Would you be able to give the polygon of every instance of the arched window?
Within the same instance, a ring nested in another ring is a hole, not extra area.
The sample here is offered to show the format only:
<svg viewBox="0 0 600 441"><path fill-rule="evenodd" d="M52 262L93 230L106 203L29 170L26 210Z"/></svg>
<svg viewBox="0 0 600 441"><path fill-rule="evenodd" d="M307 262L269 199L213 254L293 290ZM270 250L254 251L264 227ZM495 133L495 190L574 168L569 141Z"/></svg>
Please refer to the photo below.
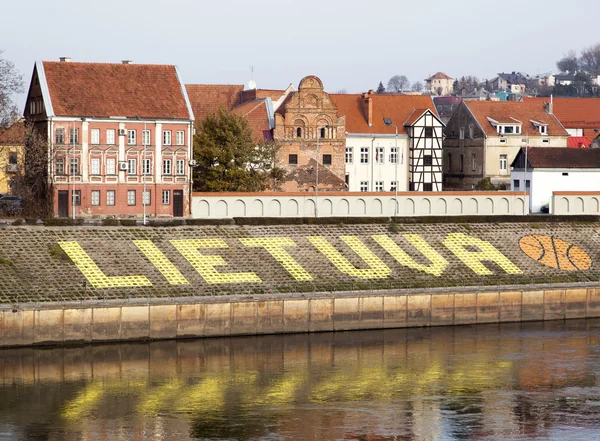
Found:
<svg viewBox="0 0 600 441"><path fill-rule="evenodd" d="M320 131L320 138L325 138L326 130L325 128L321 128Z"/></svg>
<svg viewBox="0 0 600 441"><path fill-rule="evenodd" d="M302 137L302 128L300 127L299 126L296 130L296 137Z"/></svg>

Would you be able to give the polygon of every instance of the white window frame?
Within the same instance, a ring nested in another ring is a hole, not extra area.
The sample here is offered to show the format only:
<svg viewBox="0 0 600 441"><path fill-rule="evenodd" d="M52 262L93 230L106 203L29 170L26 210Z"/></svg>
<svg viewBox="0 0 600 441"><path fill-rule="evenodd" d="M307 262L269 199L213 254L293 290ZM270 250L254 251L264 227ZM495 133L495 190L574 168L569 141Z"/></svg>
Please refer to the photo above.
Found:
<svg viewBox="0 0 600 441"><path fill-rule="evenodd" d="M65 174L65 158L56 158L55 163L55 175L60 176L64 176Z"/></svg>
<svg viewBox="0 0 600 441"><path fill-rule="evenodd" d="M128 166L127 173L129 175L137 175L137 159L135 158L128 158L127 161Z"/></svg>
<svg viewBox="0 0 600 441"><path fill-rule="evenodd" d="M106 175L116 175L116 158L107 158L106 161Z"/></svg>
<svg viewBox="0 0 600 441"><path fill-rule="evenodd" d="M384 164L384 154L385 150L384 147L379 146L375 148L375 156L376 164Z"/></svg>
<svg viewBox="0 0 600 441"><path fill-rule="evenodd" d="M94 206L100 206L100 190L92 190L91 193L91 205Z"/></svg>
<svg viewBox="0 0 600 441"><path fill-rule="evenodd" d="M363 192L368 192L368 181L360 181L360 191Z"/></svg>
<svg viewBox="0 0 600 441"><path fill-rule="evenodd" d="M100 143L100 129L91 129L91 139L90 143L94 145L99 145Z"/></svg>
<svg viewBox="0 0 600 441"><path fill-rule="evenodd" d="M142 130L142 145L146 146L150 146L151 144L151 135L150 130Z"/></svg>
<svg viewBox="0 0 600 441"><path fill-rule="evenodd" d="M384 190L384 181L375 181L375 191L378 192L383 192Z"/></svg>
<svg viewBox="0 0 600 441"><path fill-rule="evenodd" d="M75 145L79 144L79 129L77 128L71 128L69 131L69 144L72 145L76 144Z"/></svg>
<svg viewBox="0 0 600 441"><path fill-rule="evenodd" d="M176 132L176 143L179 147L180 146L185 144L185 131L181 130Z"/></svg>
<svg viewBox="0 0 600 441"><path fill-rule="evenodd" d="M391 147L390 152L389 158L389 162L393 164L397 163L398 159L398 147Z"/></svg>
<svg viewBox="0 0 600 441"><path fill-rule="evenodd" d="M79 176L79 158L70 158L69 165L70 163L69 173L70 171L69 175L74 176Z"/></svg>
<svg viewBox="0 0 600 441"><path fill-rule="evenodd" d="M397 181L391 181L390 186L390 191L396 191L397 187Z"/></svg>
<svg viewBox="0 0 600 441"><path fill-rule="evenodd" d="M163 159L163 172L162 174L166 176L171 175L172 169L172 160L170 159Z"/></svg>
<svg viewBox="0 0 600 441"><path fill-rule="evenodd" d="M353 147L346 147L345 154L345 163L348 164L352 164L353 162Z"/></svg>
<svg viewBox="0 0 600 441"><path fill-rule="evenodd" d="M113 129L107 129L106 132L106 144L109 145L115 145L115 130Z"/></svg>
<svg viewBox="0 0 600 441"><path fill-rule="evenodd" d="M151 205L151 190L149 189L142 191L142 205L149 206Z"/></svg>
<svg viewBox="0 0 600 441"><path fill-rule="evenodd" d="M55 144L64 145L65 137L65 129L63 128L57 128L55 131Z"/></svg>
<svg viewBox="0 0 600 441"><path fill-rule="evenodd" d="M114 206L116 201L115 202L115 197L116 193L115 190L107 190L106 193L106 205L109 206Z"/></svg>
<svg viewBox="0 0 600 441"><path fill-rule="evenodd" d="M136 140L137 142L136 135L136 130L128 130L127 133L127 141L128 145L136 145Z"/></svg>
<svg viewBox="0 0 600 441"><path fill-rule="evenodd" d="M128 190L127 193L127 205L130 206L135 206L136 204L136 190Z"/></svg>
<svg viewBox="0 0 600 441"><path fill-rule="evenodd" d="M506 155L500 155L499 158L499 171L504 173L508 172L508 156Z"/></svg>
<svg viewBox="0 0 600 441"><path fill-rule="evenodd" d="M81 206L81 190L73 190L71 194L72 198L71 200L71 204L74 206Z"/></svg>
<svg viewBox="0 0 600 441"><path fill-rule="evenodd" d="M142 170L143 175L147 176L152 175L152 159L150 158L146 158L144 159L143 160L143 172Z"/></svg>
<svg viewBox="0 0 600 441"><path fill-rule="evenodd" d="M101 174L100 171L100 158L94 157L95 158L91 158L90 170L90 174L95 176L99 176Z"/></svg>
<svg viewBox="0 0 600 441"><path fill-rule="evenodd" d="M172 131L170 130L164 130L163 133L163 145L168 146L172 145Z"/></svg>
<svg viewBox="0 0 600 441"><path fill-rule="evenodd" d="M170 205L170 190L163 190L162 193L162 204L165 205Z"/></svg>
<svg viewBox="0 0 600 441"><path fill-rule="evenodd" d="M360 163L363 164L368 164L369 162L369 147L361 147L360 150Z"/></svg>
<svg viewBox="0 0 600 441"><path fill-rule="evenodd" d="M177 159L177 175L180 176L184 176L185 174L185 160L183 159Z"/></svg>

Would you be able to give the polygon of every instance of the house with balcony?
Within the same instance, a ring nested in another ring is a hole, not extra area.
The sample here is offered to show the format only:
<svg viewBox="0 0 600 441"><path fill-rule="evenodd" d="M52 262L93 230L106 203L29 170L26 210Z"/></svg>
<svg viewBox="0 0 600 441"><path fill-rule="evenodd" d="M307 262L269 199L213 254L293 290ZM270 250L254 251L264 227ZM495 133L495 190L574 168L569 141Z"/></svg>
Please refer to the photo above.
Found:
<svg viewBox="0 0 600 441"><path fill-rule="evenodd" d="M149 217L187 216L190 211L190 203L192 142L194 117L184 85L175 66L163 65L135 64L127 60L121 63L91 63L73 62L65 56L60 62L40 61L35 63L27 97L25 116L47 140L47 152L42 156L46 163L46 175L38 178L50 182L53 194L43 196L52 198L54 215L64 217L105 217L109 216L139 218L145 214ZM28 144L27 155L34 155Z"/></svg>
<svg viewBox="0 0 600 441"><path fill-rule="evenodd" d="M478 182L488 177L494 185L510 188L510 166L521 147L567 147L568 133L555 115L547 113L543 103L534 100L525 102L503 101L464 101L457 107L447 123L443 148L444 162L443 180L445 188L464 189L473 189Z"/></svg>

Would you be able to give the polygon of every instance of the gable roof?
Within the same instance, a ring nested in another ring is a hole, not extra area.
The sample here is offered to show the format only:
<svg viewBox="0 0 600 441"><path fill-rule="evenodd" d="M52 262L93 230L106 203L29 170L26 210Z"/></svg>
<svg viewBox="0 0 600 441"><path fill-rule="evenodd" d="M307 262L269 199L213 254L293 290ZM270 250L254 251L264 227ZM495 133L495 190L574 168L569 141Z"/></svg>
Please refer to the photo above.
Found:
<svg viewBox="0 0 600 441"><path fill-rule="evenodd" d="M194 114L196 122L202 122L209 114L216 114L222 106L225 110L229 111L235 106L240 103L240 95L244 89L244 85L225 85L203 84L187 84L185 86Z"/></svg>
<svg viewBox="0 0 600 441"><path fill-rule="evenodd" d="M103 63L58 62L45 61L41 63L42 69L38 69L38 73L49 93L53 115L48 116L87 117L104 117L117 116L172 119L193 119L193 113L188 105L187 95L174 65L166 65Z"/></svg>
<svg viewBox="0 0 600 441"><path fill-rule="evenodd" d="M247 120L248 124L252 131L253 139L258 142L269 141L271 129L267 99L260 99L256 100L245 102L235 107L232 111L232 113L242 116Z"/></svg>
<svg viewBox="0 0 600 441"><path fill-rule="evenodd" d="M15 146L20 146L25 145L25 124L24 120L19 120L14 123L10 126L5 128L0 128L0 145Z"/></svg>
<svg viewBox="0 0 600 441"><path fill-rule="evenodd" d="M589 148L592 143L591 139L585 136L569 136L568 140L568 147L571 148Z"/></svg>
<svg viewBox="0 0 600 441"><path fill-rule="evenodd" d="M437 73L430 77L425 80L429 80L438 79L443 79L452 80L453 78L449 76L442 72L437 72Z"/></svg>
<svg viewBox="0 0 600 441"><path fill-rule="evenodd" d="M498 76L499 77L505 80L510 84L525 84L526 82L526 77L522 74L518 72L513 72L511 73L499 73Z"/></svg>
<svg viewBox="0 0 600 441"><path fill-rule="evenodd" d="M577 128L600 129L600 98L583 98L553 97L553 112L566 128ZM544 106L548 106L551 98L546 97L542 98L526 98L526 101L535 101L542 102Z"/></svg>
<svg viewBox="0 0 600 441"><path fill-rule="evenodd" d="M417 108L421 111L420 115L426 110L430 110L437 118L438 115L431 97L422 95L371 94L370 95L373 105L372 127L368 125L366 101L362 94L329 94L330 98L338 108L338 115L346 115L346 131L350 133L383 134L395 134L395 127L385 125L383 118L389 118L398 128L398 134L407 134L405 124Z"/></svg>
<svg viewBox="0 0 600 441"><path fill-rule="evenodd" d="M600 149L581 149L565 148L543 147L527 148L528 168L554 168L558 169L581 168L596 168L600 169ZM513 162L513 168L517 163L524 164L525 149L522 147Z"/></svg>
<svg viewBox="0 0 600 441"><path fill-rule="evenodd" d="M463 101L462 105L467 106L476 120L488 136L498 136L497 131L492 124L489 119L497 121L501 123L522 123L522 134L526 135L528 131L532 135L538 133L531 120L547 125L548 129L548 135L553 136L568 136L568 134L556 117L546 113L544 107L541 103L533 101L518 102L512 101Z"/></svg>

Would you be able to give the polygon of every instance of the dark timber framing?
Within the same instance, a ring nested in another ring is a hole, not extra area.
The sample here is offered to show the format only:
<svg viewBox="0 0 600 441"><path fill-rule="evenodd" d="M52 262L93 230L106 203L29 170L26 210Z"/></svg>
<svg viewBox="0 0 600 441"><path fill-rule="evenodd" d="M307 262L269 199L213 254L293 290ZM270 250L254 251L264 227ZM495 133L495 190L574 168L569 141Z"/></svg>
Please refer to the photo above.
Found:
<svg viewBox="0 0 600 441"><path fill-rule="evenodd" d="M409 152L409 189L413 191L442 191L443 157L443 134L444 124L430 110L426 110L410 127L411 134ZM430 183L432 188L428 188Z"/></svg>

